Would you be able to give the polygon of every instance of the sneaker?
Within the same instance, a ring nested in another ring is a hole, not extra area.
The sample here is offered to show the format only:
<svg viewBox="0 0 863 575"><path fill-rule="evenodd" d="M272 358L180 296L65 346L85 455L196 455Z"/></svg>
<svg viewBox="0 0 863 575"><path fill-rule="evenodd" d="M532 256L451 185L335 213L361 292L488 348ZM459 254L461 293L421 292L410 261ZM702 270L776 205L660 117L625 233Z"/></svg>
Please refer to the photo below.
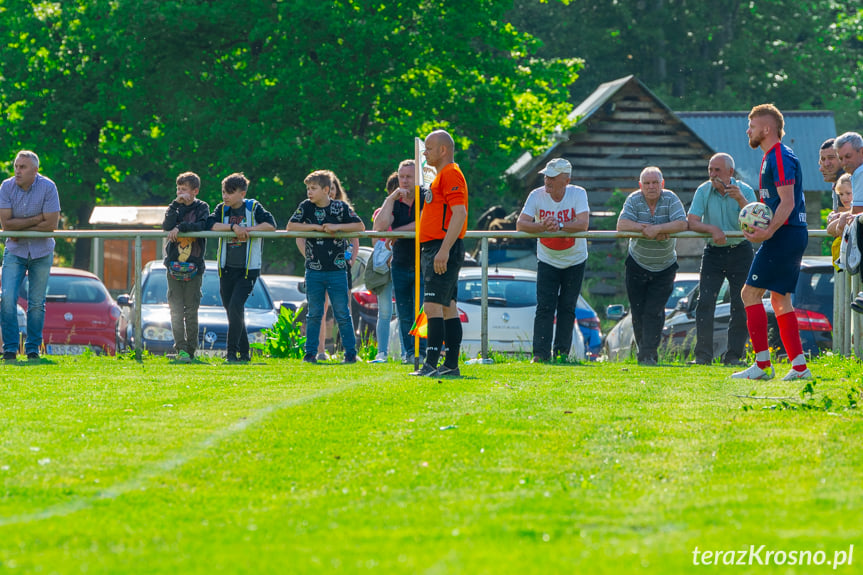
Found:
<svg viewBox="0 0 863 575"><path fill-rule="evenodd" d="M39 352L29 352L28 351L27 356L28 361L39 361L40 357L38 353Z"/></svg>
<svg viewBox="0 0 863 575"><path fill-rule="evenodd" d="M747 369L742 371L734 373L729 377L739 379L762 380L771 380L775 375L775 371L772 365L768 367L768 371L759 367L756 363L751 366Z"/></svg>
<svg viewBox="0 0 863 575"><path fill-rule="evenodd" d="M327 361L331 358L330 357L326 352L322 352L317 354L316 359L318 361Z"/></svg>
<svg viewBox="0 0 863 575"><path fill-rule="evenodd" d="M357 361L357 357L354 353L353 355L345 355L343 360L342 363L345 364L355 364Z"/></svg>
<svg viewBox="0 0 863 575"><path fill-rule="evenodd" d="M852 311L859 313L863 313L863 298L859 295L855 299L850 305Z"/></svg>
<svg viewBox="0 0 863 575"><path fill-rule="evenodd" d="M318 360L314 354L307 354L303 356L303 361L307 363L316 364Z"/></svg>
<svg viewBox="0 0 863 575"><path fill-rule="evenodd" d="M409 373L408 375L415 376L423 376L432 377L436 376L438 372L437 368L434 367L426 363L425 363L417 370Z"/></svg>
<svg viewBox="0 0 863 575"><path fill-rule="evenodd" d="M450 368L445 365L441 365L437 370L437 376L442 377L461 377L460 371L458 366L454 368Z"/></svg>
<svg viewBox="0 0 863 575"><path fill-rule="evenodd" d="M246 354L240 354L238 358L239 363L240 362L247 363L251 361L250 355L248 353Z"/></svg>
<svg viewBox="0 0 863 575"><path fill-rule="evenodd" d="M404 357L403 356L402 363L404 365L413 365L414 363L414 355L411 354Z"/></svg>
<svg viewBox="0 0 863 575"><path fill-rule="evenodd" d="M656 366L657 364L657 360L653 358L645 358L643 359L638 359L637 361L638 365L645 366Z"/></svg>
<svg viewBox="0 0 863 575"><path fill-rule="evenodd" d="M3 360L9 362L13 362L17 360L17 356L15 352L4 352L3 355Z"/></svg>
<svg viewBox="0 0 863 575"><path fill-rule="evenodd" d="M798 371L792 368L782 379L784 381L790 381L804 379L813 379L813 376L811 372L808 367L802 371Z"/></svg>
<svg viewBox="0 0 863 575"><path fill-rule="evenodd" d="M193 360L190 354L184 350L181 350L177 355L177 362L180 363L189 363Z"/></svg>
<svg viewBox="0 0 863 575"><path fill-rule="evenodd" d="M545 363L548 361L542 357L538 355L534 355L531 360L530 364L541 363Z"/></svg>
<svg viewBox="0 0 863 575"><path fill-rule="evenodd" d="M387 354L382 352L379 352L373 360L369 360L368 364L369 363L386 363L388 358L387 359Z"/></svg>

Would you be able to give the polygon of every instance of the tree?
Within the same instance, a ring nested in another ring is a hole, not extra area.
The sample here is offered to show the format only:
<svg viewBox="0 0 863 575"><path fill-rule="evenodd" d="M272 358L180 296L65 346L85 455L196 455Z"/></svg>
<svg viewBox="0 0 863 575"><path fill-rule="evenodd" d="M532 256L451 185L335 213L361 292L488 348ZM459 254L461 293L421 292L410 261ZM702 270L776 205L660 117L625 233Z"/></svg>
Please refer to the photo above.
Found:
<svg viewBox="0 0 863 575"><path fill-rule="evenodd" d="M191 168L203 177L203 199L218 202L217 182L231 171L244 171L252 180L251 193L273 208L282 223L305 194L301 179L313 169L330 168L340 175L363 216L381 202L384 180L403 158L413 155L413 138L441 126L451 130L457 142L457 158L468 175L474 215L504 190L500 174L525 149L539 149L569 112L568 91L581 66L577 59L537 58L538 43L504 20L511 3L488 0L427 0L412 2L353 0L229 1L81 0L71 3L0 0L5 25L0 50L0 100L7 137L1 144L6 158L23 146L40 151L60 189L65 214L72 225L84 225L95 202L165 203L172 196L174 174ZM79 247L74 263L85 267L90 250Z"/></svg>

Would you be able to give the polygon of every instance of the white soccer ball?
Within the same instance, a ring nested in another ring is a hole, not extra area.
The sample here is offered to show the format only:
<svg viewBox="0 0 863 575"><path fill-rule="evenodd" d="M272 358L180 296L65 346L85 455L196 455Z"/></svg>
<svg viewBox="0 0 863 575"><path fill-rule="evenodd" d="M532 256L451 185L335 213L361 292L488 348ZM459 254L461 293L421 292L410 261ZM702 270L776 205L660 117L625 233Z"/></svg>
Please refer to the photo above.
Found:
<svg viewBox="0 0 863 575"><path fill-rule="evenodd" d="M756 202L752 202L743 207L739 214L738 220L741 231L752 233L757 229L766 229L769 225L773 215L771 208L764 203Z"/></svg>

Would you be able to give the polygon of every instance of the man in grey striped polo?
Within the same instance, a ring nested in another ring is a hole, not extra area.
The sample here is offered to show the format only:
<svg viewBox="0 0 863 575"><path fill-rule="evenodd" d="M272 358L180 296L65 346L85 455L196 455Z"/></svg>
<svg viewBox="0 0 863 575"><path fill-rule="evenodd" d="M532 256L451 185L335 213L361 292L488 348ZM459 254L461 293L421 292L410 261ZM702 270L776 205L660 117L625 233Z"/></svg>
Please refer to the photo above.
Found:
<svg viewBox="0 0 863 575"><path fill-rule="evenodd" d="M4 361L15 361L19 344L16 306L19 290L26 274L28 278L27 332L25 350L28 359L38 361L45 315L45 298L55 244L54 238L6 238L2 268L2 305L0 309L0 322L2 326ZM49 232L57 228L60 212L60 206L57 188L53 181L39 174L39 157L31 151L20 151L14 160L14 176L0 183L0 223L5 231L26 231Z"/></svg>
<svg viewBox="0 0 863 575"><path fill-rule="evenodd" d="M686 231L688 227L686 215L682 203L674 192L664 189L664 181L660 168L652 166L642 170L639 180L639 189L627 197L617 223L617 232L640 232L643 237L630 239L626 264L625 280L635 340L638 347L638 363L642 365L656 365L658 358L658 349L665 318L665 304L672 292L674 279L677 270L676 239L669 238L669 234Z"/></svg>

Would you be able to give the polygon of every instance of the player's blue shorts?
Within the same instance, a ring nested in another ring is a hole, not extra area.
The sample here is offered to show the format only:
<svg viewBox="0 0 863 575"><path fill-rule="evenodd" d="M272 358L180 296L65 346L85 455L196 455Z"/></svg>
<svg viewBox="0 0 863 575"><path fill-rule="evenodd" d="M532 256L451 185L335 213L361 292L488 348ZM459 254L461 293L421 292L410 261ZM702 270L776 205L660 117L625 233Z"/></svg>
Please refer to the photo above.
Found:
<svg viewBox="0 0 863 575"><path fill-rule="evenodd" d="M781 294L793 293L796 288L802 257L808 243L808 228L786 225L779 228L771 238L762 243L755 255L745 283L753 287L765 289Z"/></svg>

